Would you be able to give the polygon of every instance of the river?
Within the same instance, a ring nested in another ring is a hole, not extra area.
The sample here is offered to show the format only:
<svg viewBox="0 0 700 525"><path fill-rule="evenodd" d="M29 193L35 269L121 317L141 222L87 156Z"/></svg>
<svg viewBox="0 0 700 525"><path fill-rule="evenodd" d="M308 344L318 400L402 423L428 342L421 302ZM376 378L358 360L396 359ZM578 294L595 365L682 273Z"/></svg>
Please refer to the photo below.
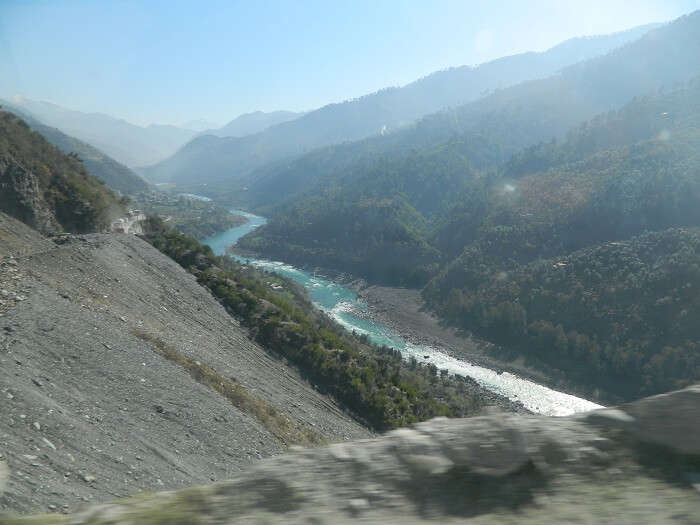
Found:
<svg viewBox="0 0 700 525"><path fill-rule="evenodd" d="M563 416L602 407L593 402L551 389L507 372L502 373L452 357L436 348L412 344L384 325L359 317L354 313L366 311L367 305L353 290L282 262L236 256L240 261L249 263L259 268L275 272L298 282L308 290L315 305L348 329L365 334L376 344L389 346L401 351L404 357L414 356L420 361L424 361L424 355L430 355L430 361L439 368L470 377L489 390L502 395L514 401L519 401L528 409L534 412L554 416ZM203 244L209 244L216 255L225 255L227 247L236 244L241 237L266 223L266 218L237 210L231 210L235 214L244 216L249 222L224 232L202 240Z"/></svg>

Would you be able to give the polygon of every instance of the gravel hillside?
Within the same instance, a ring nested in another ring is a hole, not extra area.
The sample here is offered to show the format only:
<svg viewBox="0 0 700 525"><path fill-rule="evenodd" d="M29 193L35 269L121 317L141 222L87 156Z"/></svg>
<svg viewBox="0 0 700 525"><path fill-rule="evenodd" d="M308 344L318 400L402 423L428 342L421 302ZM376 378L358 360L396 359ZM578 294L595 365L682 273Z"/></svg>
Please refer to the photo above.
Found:
<svg viewBox="0 0 700 525"><path fill-rule="evenodd" d="M11 255L15 256L49 250L55 247L54 243L38 234L36 231L22 223L0 212L0 258L4 258Z"/></svg>
<svg viewBox="0 0 700 525"><path fill-rule="evenodd" d="M167 489L227 478L262 458L283 452L292 444L310 445L368 437L372 434L298 376L297 372L250 341L245 332L192 276L145 242L133 236L99 234L58 238L51 242L15 220L0 213L0 466L4 460L11 471L5 492L0 497L0 511L25 512L67 510L87 501L103 501L145 490Z"/></svg>

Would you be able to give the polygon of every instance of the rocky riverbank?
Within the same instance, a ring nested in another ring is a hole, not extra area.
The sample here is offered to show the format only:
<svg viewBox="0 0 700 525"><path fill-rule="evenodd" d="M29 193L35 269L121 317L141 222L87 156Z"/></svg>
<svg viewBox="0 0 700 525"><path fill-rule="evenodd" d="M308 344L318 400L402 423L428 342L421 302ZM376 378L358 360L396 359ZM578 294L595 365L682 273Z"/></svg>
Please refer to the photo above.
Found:
<svg viewBox="0 0 700 525"><path fill-rule="evenodd" d="M497 406L506 411L520 413L531 413L521 402L512 400L505 396L486 388L471 377L462 374L464 391L466 395L479 397L485 406ZM401 323L391 315L383 316L379 315L380 311L391 313L391 309L382 307L358 308L354 304L354 295L352 300L348 302L342 301L337 304L342 304L344 310L350 313L357 319L366 319L385 326L398 335L403 335L402 327L411 325ZM315 267L300 267L306 272L334 286L343 287L349 295L356 293L364 286L346 274L342 274ZM444 345L438 341L427 340L420 327L403 339L416 344L430 346L442 350ZM323 289L326 285L322 285L317 289L319 282L313 282L311 288L308 282L299 281L299 275L291 274L286 276L294 279L309 292L309 300L318 301L313 296L313 290ZM232 255L249 258L254 261L261 256L255 253L244 253L235 246L228 246L226 252ZM332 307L327 304L321 306L317 301L316 306L328 312ZM431 364L430 360L420 359L421 364ZM336 291L333 295L336 302L337 293L344 293ZM401 291L398 289L386 288L392 291ZM351 326L346 325L346 329L352 329Z"/></svg>
<svg viewBox="0 0 700 525"><path fill-rule="evenodd" d="M383 324L412 344L431 347L455 358L494 370L500 373L508 372L554 389L583 397L587 397L576 386L568 383L565 378L555 373L548 374L527 366L523 357L510 361L500 360L493 355L499 349L490 342L477 338L473 334L460 332L441 323L439 319L425 308L419 290L372 285L360 280L347 280L343 285L353 289L367 304L367 310L355 313L375 322Z"/></svg>

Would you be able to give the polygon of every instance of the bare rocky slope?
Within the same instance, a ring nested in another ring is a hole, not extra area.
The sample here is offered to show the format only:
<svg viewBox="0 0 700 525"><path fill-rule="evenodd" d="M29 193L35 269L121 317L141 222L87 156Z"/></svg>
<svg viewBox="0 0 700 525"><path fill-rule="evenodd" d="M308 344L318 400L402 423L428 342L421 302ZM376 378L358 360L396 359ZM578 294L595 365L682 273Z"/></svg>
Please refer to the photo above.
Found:
<svg viewBox="0 0 700 525"><path fill-rule="evenodd" d="M48 239L0 212L0 465L6 463L10 475L0 499L0 512L71 510L79 503L108 500L146 490L167 489L230 478L259 459L285 451L291 444L311 445L370 437L371 433L340 410L331 399L320 394L293 370L258 347L223 307L180 266L135 236L98 234Z"/></svg>
<svg viewBox="0 0 700 525"><path fill-rule="evenodd" d="M618 407L565 418L494 413L469 419L437 419L391 432L379 438L296 452L264 460L230 481L84 508L72 515L34 516L32 523L106 525L127 524L340 523L359 521L375 523L506 523L559 524L563 523L700 524L700 385L689 388ZM7 518L7 524L30 523Z"/></svg>

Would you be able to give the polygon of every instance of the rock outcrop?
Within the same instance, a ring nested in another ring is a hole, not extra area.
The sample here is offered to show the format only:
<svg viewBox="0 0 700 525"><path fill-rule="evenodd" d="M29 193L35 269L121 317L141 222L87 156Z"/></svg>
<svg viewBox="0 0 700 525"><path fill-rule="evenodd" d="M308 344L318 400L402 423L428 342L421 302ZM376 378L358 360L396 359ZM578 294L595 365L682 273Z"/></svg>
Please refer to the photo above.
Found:
<svg viewBox="0 0 700 525"><path fill-rule="evenodd" d="M27 123L12 113L0 110L0 210L42 233L62 232L85 233L106 230L111 217L120 213L124 204L118 196L105 187L103 183L88 173L83 163L75 153L65 154L48 142L38 133L32 131Z"/></svg>
<svg viewBox="0 0 700 525"><path fill-rule="evenodd" d="M0 209L24 223L39 231L46 233L60 229L56 218L45 201L43 194L36 176L25 168L9 155L0 159Z"/></svg>
<svg viewBox="0 0 700 525"><path fill-rule="evenodd" d="M641 441L656 445L684 454L700 456L700 385L696 385L677 392L654 396L626 406L622 408L633 418L631 427L635 437Z"/></svg>
<svg viewBox="0 0 700 525"><path fill-rule="evenodd" d="M694 387L619 407L565 418L494 413L463 420L435 419L373 439L337 444L321 449L299 450L265 460L230 481L86 508L70 516L52 516L56 524L196 523L219 524L248 523L348 523L359 519L373 523L511 523L558 524L563 523L696 524L700 522L700 455L696 444L700 431L700 387Z"/></svg>

